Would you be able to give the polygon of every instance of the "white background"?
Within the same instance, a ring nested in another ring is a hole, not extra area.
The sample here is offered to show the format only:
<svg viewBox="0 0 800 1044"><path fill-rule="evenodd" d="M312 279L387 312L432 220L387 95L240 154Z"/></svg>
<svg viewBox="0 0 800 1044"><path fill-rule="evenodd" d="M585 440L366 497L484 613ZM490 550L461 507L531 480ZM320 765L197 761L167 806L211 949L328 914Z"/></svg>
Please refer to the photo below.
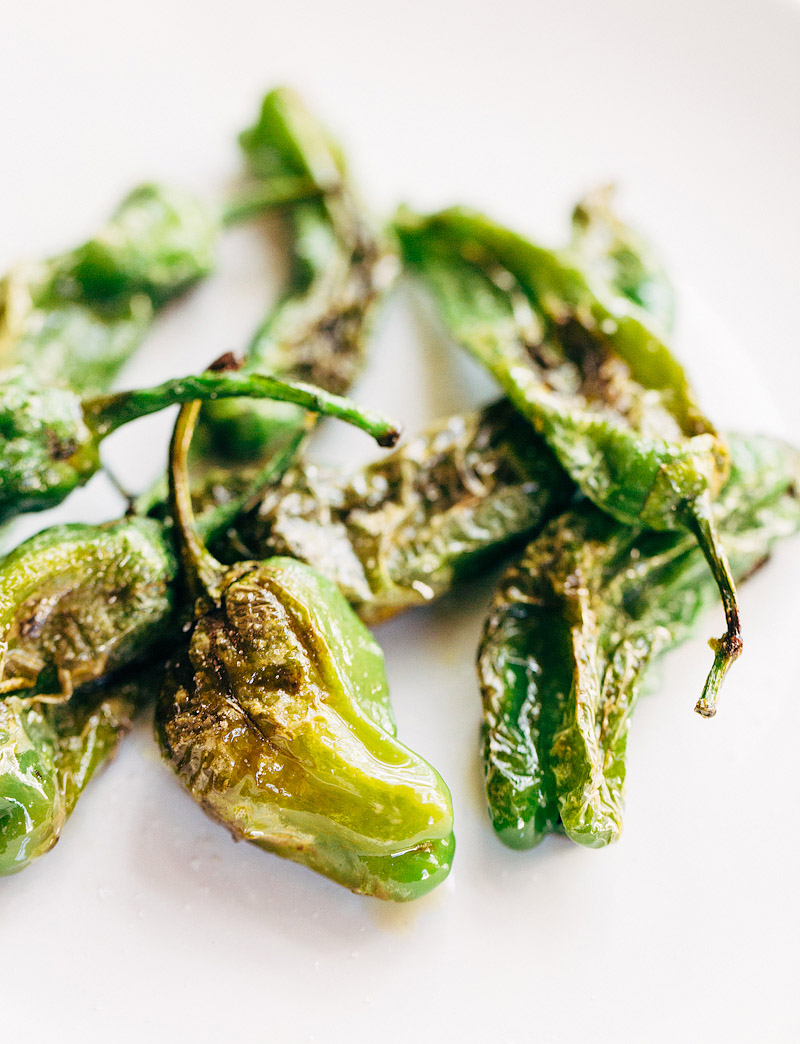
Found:
<svg viewBox="0 0 800 1044"><path fill-rule="evenodd" d="M637 709L630 746L626 831L617 847L594 853L553 838L529 854L506 851L493 837L484 811L477 748L479 704L472 660L493 578L473 584L439 606L381 627L402 737L436 764L453 789L459 850L450 880L423 902L399 908L361 899L304 870L238 844L203 816L160 763L145 723L82 800L55 850L17 878L0 881L0 929L4 945L0 1022L2 1040L340 1042L428 1040L511 1042L788 1042L800 1039L796 998L800 864L798 808L798 544L795 540L741 592L747 650L727 681L719 716L707 723L691 712L710 657L703 637L720 629L718 616L705 620L697 639L665 661L662 686ZM284 81L298 87L342 138L366 195L379 211L404 198L421 208L468 201L552 243L563 237L569 205L588 186L613 178L621 184L621 206L660 243L681 289L681 347L711 414L726 426L781 428L799 439L800 338L796 327L800 232L800 7L777 0L631 0L375 2L142 0L61 2L4 4L0 35L0 267L70 245L88 234L135 181L160 177L215 194L238 169L234 135L254 117L262 91ZM228 233L218 275L165 318L123 378L129 384L200 368L223 350L242 347L280 284L281 259L269 244L268 226ZM487 398L489 382L434 334L404 290L387 307L359 398L402 417L411 431L431 416ZM163 464L169 417L119 435L107 454L130 484L143 486ZM62 508L59 517L99 520L119 509L99 479ZM317 452L329 458L371 453L363 437L331 428Z"/></svg>

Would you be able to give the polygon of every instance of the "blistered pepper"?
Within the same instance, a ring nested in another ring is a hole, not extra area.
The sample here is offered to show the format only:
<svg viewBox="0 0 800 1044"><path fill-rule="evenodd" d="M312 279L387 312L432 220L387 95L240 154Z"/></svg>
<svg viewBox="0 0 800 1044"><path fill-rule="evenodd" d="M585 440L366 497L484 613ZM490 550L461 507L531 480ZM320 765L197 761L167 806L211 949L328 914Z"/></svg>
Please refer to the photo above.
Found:
<svg viewBox="0 0 800 1044"><path fill-rule="evenodd" d="M146 335L158 309L207 274L213 268L220 227L219 213L192 195L163 185L147 184L134 189L96 236L75 250L46 261L16 266L0 283L0 367L22 367L42 385L61 383L87 396L104 391Z"/></svg>
<svg viewBox="0 0 800 1044"><path fill-rule="evenodd" d="M434 769L396 739L381 651L334 584L303 564L285 557L225 567L211 557L194 533L185 463L197 408L196 404L182 409L172 442L171 498L186 576L198 599L195 619L185 647L171 663L156 715L157 734L165 757L201 806L230 829L233 835L306 866L355 891L387 899L408 900L429 891L449 873L453 848L451 795Z"/></svg>
<svg viewBox="0 0 800 1044"><path fill-rule="evenodd" d="M87 784L115 753L119 743L129 729L135 712L148 695L147 688L141 679L122 681L59 706L13 696L0 701L0 876L16 873L52 848L58 840L66 821Z"/></svg>
<svg viewBox="0 0 800 1044"><path fill-rule="evenodd" d="M624 526L588 503L555 519L504 575L493 602L480 645L478 667L484 709L483 752L488 802L494 827L502 841L514 848L529 848L550 831L564 831L579 844L597 848L617 839L622 826L626 752L631 716L654 659L689 635L700 613L714 601L715 586L699 548L689 533L648 531ZM766 561L774 543L800 529L800 452L769 438L731 436L731 475L714 508L736 579L743 580Z"/></svg>
<svg viewBox="0 0 800 1044"><path fill-rule="evenodd" d="M280 87L266 95L257 122L239 136L253 191L271 193L278 184L307 181L319 193L315 199L301 199L283 209L291 245L290 283L283 297L254 336L245 354L244 372L266 374L286 380L307 382L340 395L349 391L365 362L367 340L379 302L400 266L388 242L370 220L352 182L340 148L292 90ZM203 409L196 448L238 463L266 460L289 445L298 447L309 430L308 415L286 403L235 403L227 400Z"/></svg>
<svg viewBox="0 0 800 1044"><path fill-rule="evenodd" d="M713 716L723 677L741 649L740 624L733 577L715 526L712 502L726 478L729 464L726 446L697 405L685 374L645 312L606 281L580 269L572 256L543 249L476 213L455 208L425 219L403 212L396 223L406 262L425 278L453 335L489 369L515 404L547 442L585 495L620 522L663 530L690 530L702 549L721 594L727 625L725 636L712 642L716 657L696 709L705 716Z"/></svg>
<svg viewBox="0 0 800 1044"><path fill-rule="evenodd" d="M169 630L175 607L174 583L178 568L166 527L152 520L132 517L101 525L69 524L51 527L28 539L0 562L0 694L48 695L67 699L78 686L97 680L133 660L146 656Z"/></svg>

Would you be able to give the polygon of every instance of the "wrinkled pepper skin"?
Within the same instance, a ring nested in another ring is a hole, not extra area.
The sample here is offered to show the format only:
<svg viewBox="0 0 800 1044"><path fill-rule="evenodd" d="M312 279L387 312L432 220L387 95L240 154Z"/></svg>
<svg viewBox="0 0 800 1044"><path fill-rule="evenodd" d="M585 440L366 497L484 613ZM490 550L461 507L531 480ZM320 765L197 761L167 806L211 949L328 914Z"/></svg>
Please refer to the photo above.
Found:
<svg viewBox="0 0 800 1044"><path fill-rule="evenodd" d="M189 446L201 404L195 403L180 411L170 451L170 503L185 584L195 596L195 620L185 647L171 660L156 715L156 730L164 755L197 801L235 835L306 866L359 893L395 900L411 900L430 890L448 875L454 849L451 796L434 769L397 741L381 651L334 583L289 557L224 567L203 546L195 529L187 469Z"/></svg>
<svg viewBox="0 0 800 1044"><path fill-rule="evenodd" d="M139 684L128 680L60 706L11 697L0 702L0 876L19 872L54 846L81 793L100 768L113 756L121 740L127 732L142 697Z"/></svg>
<svg viewBox="0 0 800 1044"><path fill-rule="evenodd" d="M236 566L225 580L222 606L196 621L187 652L171 666L157 711L157 733L165 756L202 808L229 828L233 835L309 867L357 892L393 900L414 899L439 883L448 874L454 848L450 794L437 772L397 740L380 649L333 584L295 560L278 558Z"/></svg>
<svg viewBox="0 0 800 1044"><path fill-rule="evenodd" d="M200 399L208 400L229 397L267 398L289 403L303 414L323 404L329 413L350 417L353 405L316 387L278 382L268 376L213 372L168 381L153 387L81 399L74 391L65 387L45 386L19 366L5 374L0 389L0 522L22 512L41 510L57 505L74 489L86 483L100 468L100 445L103 439L125 424L175 404ZM221 370L237 364L233 356L223 356L215 365ZM376 417L362 410L361 417Z"/></svg>
<svg viewBox="0 0 800 1044"><path fill-rule="evenodd" d="M254 508L238 518L212 546L223 562L282 555L302 560L336 583L364 622L375 624L408 608L429 603L466 578L488 568L535 533L551 517L563 509L574 493L574 486L549 450L507 401L496 402L481 411L447 418L368 466L348 475L307 464L290 469Z"/></svg>
<svg viewBox="0 0 800 1044"><path fill-rule="evenodd" d="M348 392L364 366L367 340L379 304L400 266L389 245L369 219L353 185L340 149L293 91L280 87L265 96L258 120L239 137L246 165L253 183L266 189L287 179L306 179L319 190L319 198L302 200L283 209L292 251L290 283L284 296L255 335L246 353L245 372L268 374L286 380L307 382L339 395ZM299 446L309 429L309 416L289 404L220 402L204 408L195 448L235 463L262 462L288 445Z"/></svg>
<svg viewBox="0 0 800 1044"><path fill-rule="evenodd" d="M0 562L0 694L14 693L68 697L80 686L96 680L153 650L174 624L175 585L178 569L170 538L163 525L151 520L127 518L98 526L74 524L51 527L26 541Z"/></svg>
<svg viewBox="0 0 800 1044"><path fill-rule="evenodd" d="M620 522L659 530L688 529L698 540L717 583L726 613L727 634L713 641L715 661L696 709L707 718L715 714L718 691L727 669L742 649L734 580L714 524L712 502L728 474L728 449L697 405L685 374L645 312L607 283L583 272L571 257L539 247L477 213L457 208L424 219L402 211L396 223L406 262L425 279L451 332L496 378L513 403L543 437L584 494Z"/></svg>
<svg viewBox="0 0 800 1044"><path fill-rule="evenodd" d="M622 824L626 750L631 715L654 659L690 634L700 613L714 602L715 587L700 550L689 534L646 531L625 527L587 503L553 521L502 579L486 623L477 661L484 711L482 738L487 797L494 827L500 839L513 848L531 848L548 832L561 829L579 844L598 848L618 839ZM800 529L800 453L783 443L769 438L732 436L732 475L714 507L736 579L742 581L765 562L774 543Z"/></svg>
<svg viewBox="0 0 800 1044"><path fill-rule="evenodd" d="M135 189L122 203L107 225L90 241L71 252L44 262L17 266L0 283L0 367L24 366L41 384L63 384L86 396L104 391L147 334L156 311L212 270L220 228L219 215L193 196L162 185L147 184Z"/></svg>

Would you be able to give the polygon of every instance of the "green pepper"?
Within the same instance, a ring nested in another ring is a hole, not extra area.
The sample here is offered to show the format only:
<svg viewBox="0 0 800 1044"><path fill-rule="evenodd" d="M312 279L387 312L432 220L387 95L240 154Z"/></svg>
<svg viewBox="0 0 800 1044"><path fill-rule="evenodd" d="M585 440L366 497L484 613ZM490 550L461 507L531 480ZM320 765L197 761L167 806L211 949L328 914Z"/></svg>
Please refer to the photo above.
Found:
<svg viewBox="0 0 800 1044"><path fill-rule="evenodd" d="M267 209L315 196L319 191L307 178L295 176L275 179L230 199L222 210L176 188L157 184L147 184L134 188L95 237L74 250L45 261L18 265L0 283L0 367L23 366L43 384L65 384L85 396L104 392L148 332L157 311L213 270L221 227Z"/></svg>
<svg viewBox="0 0 800 1044"><path fill-rule="evenodd" d="M0 562L0 694L25 691L26 695L70 696L77 687L101 678L118 667L146 654L162 637L175 609L174 583L178 567L165 527L152 520L132 517L101 525L69 524L51 527L28 539Z"/></svg>
<svg viewBox="0 0 800 1044"><path fill-rule="evenodd" d="M25 868L36 858L50 850L58 840L65 822L89 781L114 754L146 692L142 679L119 682L60 707L12 696L0 702L0 875L12 874Z"/></svg>
<svg viewBox="0 0 800 1044"><path fill-rule="evenodd" d="M4 367L24 366L41 384L64 384L88 396L105 390L149 330L155 311L209 272L213 266L220 226L219 213L189 194L161 185L142 185L127 196L106 226L91 240L75 250L49 260L13 269L0 284L0 364Z"/></svg>
<svg viewBox="0 0 800 1044"><path fill-rule="evenodd" d="M549 449L506 400L474 413L447 418L380 459L349 475L307 464L291 468L254 507L237 517L213 544L214 552L226 562L283 554L302 560L336 583L363 620L371 625L413 606L425 604L451 589L455 583L488 568L531 535L568 502L575 488ZM231 493L228 483L222 485L223 495ZM211 477L212 492L219 480Z"/></svg>
<svg viewBox="0 0 800 1044"><path fill-rule="evenodd" d="M255 335L245 355L244 372L266 374L286 380L307 382L340 395L348 392L364 365L367 338L379 302L399 267L387 241L374 229L357 195L340 149L293 91L283 88L271 91L264 99L258 121L239 137L254 190L269 191L278 183L307 180L319 191L319 198L300 200L284 209L292 248L290 284L284 296ZM235 403L227 400L204 408L196 447L230 462L262 461L289 445L298 447L308 431L307 414L286 403Z"/></svg>
<svg viewBox="0 0 800 1044"><path fill-rule="evenodd" d="M563 830L575 841L595 848L618 839L622 823L626 748L632 711L645 682L648 667L663 651L688 637L700 613L714 600L715 587L700 550L689 533L645 531L624 526L587 503L553 521L503 577L492 605L479 650L478 667L484 709L483 748L487 795L494 828L503 842L517 849L533 846L549 831ZM800 452L772 438L731 436L732 470L714 509L736 579L742 581L766 561L773 543L800 529Z"/></svg>
<svg viewBox="0 0 800 1044"><path fill-rule="evenodd" d="M734 581L714 523L712 501L726 478L729 461L726 447L697 406L684 371L661 338L649 328L647 314L606 282L583 272L570 257L534 245L480 215L455 208L426 219L403 212L396 222L406 262L425 278L451 331L494 375L517 408L531 421L585 495L618 521L660 530L690 530L702 549L721 594L728 629L723 637L712 641L716 657L696 710L705 716L713 716L723 676L742 648Z"/></svg>
<svg viewBox="0 0 800 1044"><path fill-rule="evenodd" d="M100 441L124 424L174 404L199 399L245 396L289 402L302 411L316 410L322 402L328 412L349 417L352 413L351 405L312 386L290 385L263 376L219 372L172 380L151 388L108 394L82 400L68 388L42 386L22 368L10 371L0 389L0 505L0 523L23 511L40 510L59 504L73 489L86 483L100 467ZM214 366L220 370L236 364L232 356L223 356ZM379 432L384 432L382 419L362 413L365 418L371 416Z"/></svg>
<svg viewBox="0 0 800 1044"><path fill-rule="evenodd" d="M197 598L196 618L185 647L170 665L155 719L163 754L203 809L230 829L233 835L306 866L355 891L387 899L406 900L424 894L448 875L454 846L450 794L436 771L396 740L381 651L334 584L303 564L285 557L224 567L199 543L193 525L185 462L198 404L181 410L171 449L171 500L186 577Z"/></svg>

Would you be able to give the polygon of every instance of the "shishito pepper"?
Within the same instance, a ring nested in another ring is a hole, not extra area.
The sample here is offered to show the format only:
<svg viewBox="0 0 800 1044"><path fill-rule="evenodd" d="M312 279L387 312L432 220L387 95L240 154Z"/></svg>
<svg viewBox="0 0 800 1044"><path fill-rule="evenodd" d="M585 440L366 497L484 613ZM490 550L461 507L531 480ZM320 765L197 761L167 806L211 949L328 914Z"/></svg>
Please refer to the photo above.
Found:
<svg viewBox="0 0 800 1044"><path fill-rule="evenodd" d="M714 601L715 586L698 546L689 534L646 531L624 526L588 503L553 520L503 578L494 599L479 649L478 668L484 709L483 750L487 796L493 824L501 840L515 849L537 844L545 833L562 829L577 843L597 848L617 839L622 825L626 751L631 715L654 659L689 635L700 613ZM769 438L732 436L730 440L732 463L730 478L713 508L737 579L742 581L765 562L774 543L800 529L800 452Z"/></svg>
<svg viewBox="0 0 800 1044"><path fill-rule="evenodd" d="M207 274L213 268L220 227L220 214L192 195L163 185L148 184L138 187L125 198L109 222L90 241L68 253L46 261L17 266L0 283L0 367L23 366L41 385L64 384L87 396L104 391L148 332L156 310Z"/></svg>
<svg viewBox="0 0 800 1044"><path fill-rule="evenodd" d="M712 642L716 657L696 710L705 716L713 716L723 676L741 650L740 624L734 581L715 524L712 503L728 474L728 449L697 405L685 374L646 313L615 288L613 282L582 270L569 253L562 255L533 244L479 214L458 208L425 218L401 211L396 223L406 262L426 280L450 330L494 375L510 399L548 443L583 493L619 522L661 530L690 530L699 542L720 592L726 616L727 633Z"/></svg>
<svg viewBox="0 0 800 1044"><path fill-rule="evenodd" d="M51 527L33 536L0 561L0 694L18 693L67 698L80 686L97 680L134 659L143 657L166 635L174 612L177 565L168 533L162 525L152 520L132 517L101 525L69 524Z"/></svg>
<svg viewBox="0 0 800 1044"><path fill-rule="evenodd" d="M244 396L289 402L302 413L315 410L324 402L326 411L338 416L335 401L346 418L352 415L350 405L311 386L284 383L255 374L213 372L169 381L155 387L103 395L82 399L67 387L43 387L22 368L9 371L0 389L0 522L24 511L42 510L60 503L72 490L87 482L100 467L99 448L103 439L123 425L177 403ZM220 370L237 365L232 356L223 356L214 366Z"/></svg>
<svg viewBox="0 0 800 1044"><path fill-rule="evenodd" d="M408 608L429 603L461 581L486 569L529 538L553 515L564 508L575 488L547 446L507 401L499 401L478 412L452 416L433 425L387 455L354 472L342 472L305 463L291 468L257 503L224 529L212 547L225 562L283 554L305 562L337 584L363 621L374 624Z"/></svg>
<svg viewBox="0 0 800 1044"><path fill-rule="evenodd" d="M86 694L66 705L53 705L12 696L0 702L0 876L16 873L53 847L83 790L98 771L114 754L121 740L129 729L134 714L149 693L141 678L111 684L102 690Z"/></svg>
<svg viewBox="0 0 800 1044"><path fill-rule="evenodd" d="M253 192L274 193L276 185L306 182L316 189L316 199L300 199L283 209L291 246L290 282L286 293L254 336L245 354L244 372L266 374L286 380L307 382L340 395L348 392L364 365L367 339L379 303L400 266L387 240L372 223L355 189L340 148L292 90L280 87L265 96L257 122L239 136ZM228 401L206 406L201 416L196 447L208 454L237 462L262 461L291 445L298 447L308 432L308 414L289 405L277 403L236 403Z"/></svg>
<svg viewBox="0 0 800 1044"><path fill-rule="evenodd" d="M171 499L186 576L198 597L195 621L185 647L170 665L155 718L163 754L200 805L240 838L311 868L357 892L394 900L410 900L430 890L448 874L454 846L450 794L435 770L396 739L381 651L335 585L303 564L285 557L224 567L200 544L194 531L185 461L198 404L182 408L173 439L171 459Z"/></svg>
<svg viewBox="0 0 800 1044"><path fill-rule="evenodd" d="M22 367L42 385L65 385L86 396L104 392L147 334L157 311L212 271L222 226L267 209L315 196L318 191L305 176L278 178L230 199L222 209L187 192L161 184L140 185L125 198L106 225L89 241L69 252L44 261L17 265L0 282L0 368Z"/></svg>

